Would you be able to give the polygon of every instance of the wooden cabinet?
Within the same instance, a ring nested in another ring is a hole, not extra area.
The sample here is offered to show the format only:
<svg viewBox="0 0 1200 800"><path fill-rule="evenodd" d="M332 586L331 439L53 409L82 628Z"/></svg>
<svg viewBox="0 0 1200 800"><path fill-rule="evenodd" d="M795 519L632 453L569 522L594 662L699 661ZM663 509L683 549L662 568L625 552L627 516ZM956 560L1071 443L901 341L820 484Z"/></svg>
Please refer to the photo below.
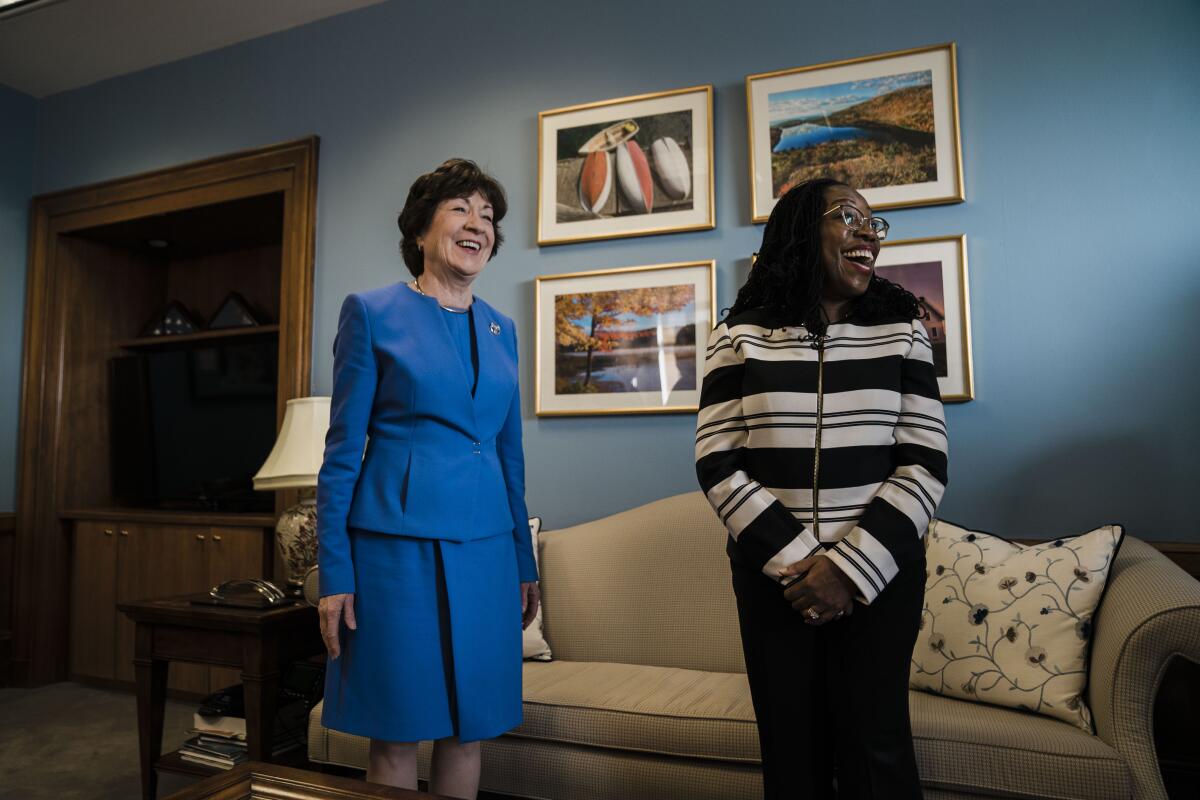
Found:
<svg viewBox="0 0 1200 800"><path fill-rule="evenodd" d="M117 556L116 527L114 522L81 520L75 524L72 564L70 628L70 671L72 675L112 678L114 665Z"/></svg>
<svg viewBox="0 0 1200 800"><path fill-rule="evenodd" d="M111 612L118 596L205 588L217 576L260 576L271 559L257 556L248 567L239 539L248 530L274 527L274 515L230 513L212 516L156 511L113 512L112 508L209 507L216 496L224 509L249 510L255 504L223 494L254 472L243 465L202 477L224 482L211 497L153 496L170 463L156 453L148 459L144 438L188 459L188 447L121 428L122 420L171 417L127 413L145 398L129 388L134 377L112 361L136 353L161 362L164 352L175 348L198 354L228 347L257 352L259 379L274 370L273 378L253 381L256 413L240 423L269 445L289 399L310 394L317 140L310 138L39 196L31 204L19 449L17 456L17 517L10 546L0 535L0 586L13 601L0 600L0 677L11 645L13 679L20 686L64 680L70 672L115 680L129 674ZM189 360L189 401L243 397L224 384L212 382L212 362ZM148 320L159 318L171 302L183 305L194 319L198 333L143 339ZM233 291L242 297L263 324L250 331L208 325ZM186 432L210 430L244 444L246 438L209 406L209 413L178 427ZM179 406L183 380L157 382L177 390L162 398L161 408ZM276 495L276 511L296 502L293 492ZM4 631L13 619L11 639Z"/></svg>
<svg viewBox="0 0 1200 800"><path fill-rule="evenodd" d="M113 518L95 520L84 511L68 513L73 519L73 538L69 662L72 677L133 684L134 624L116 610L116 603L203 591L229 579L269 575L273 537L270 517L250 514L242 525L233 515L185 514L173 522L169 512L131 512L123 519L119 511L92 512ZM176 662L169 671L169 689L202 695L240 680L237 671Z"/></svg>

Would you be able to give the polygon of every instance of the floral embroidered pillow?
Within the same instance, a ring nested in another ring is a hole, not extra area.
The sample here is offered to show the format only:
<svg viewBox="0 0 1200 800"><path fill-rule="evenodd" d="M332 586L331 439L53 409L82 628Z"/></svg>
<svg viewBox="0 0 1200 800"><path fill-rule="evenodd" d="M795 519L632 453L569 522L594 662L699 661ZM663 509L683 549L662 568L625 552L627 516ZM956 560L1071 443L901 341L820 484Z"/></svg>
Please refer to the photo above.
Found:
<svg viewBox="0 0 1200 800"><path fill-rule="evenodd" d="M962 699L1022 709L1061 719L1092 733L1091 714L1084 700L1093 620L1124 533L1122 526L1108 525L1083 534L1024 547L993 535L969 530L941 520L933 520L926 535L927 581L920 630L912 659L910 687Z"/></svg>
<svg viewBox="0 0 1200 800"><path fill-rule="evenodd" d="M550 661L552 657L551 650L544 637L541 606L538 611L533 621L523 632L523 658L541 661ZM532 542L535 564L539 562L539 535L542 521L540 517L530 517L528 520Z"/></svg>

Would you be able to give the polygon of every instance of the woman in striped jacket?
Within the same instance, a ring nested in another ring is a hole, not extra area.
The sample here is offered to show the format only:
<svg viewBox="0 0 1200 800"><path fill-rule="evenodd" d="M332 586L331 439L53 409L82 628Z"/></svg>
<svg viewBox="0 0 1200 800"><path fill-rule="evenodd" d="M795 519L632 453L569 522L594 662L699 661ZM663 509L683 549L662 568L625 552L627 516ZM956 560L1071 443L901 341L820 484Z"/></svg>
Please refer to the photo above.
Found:
<svg viewBox="0 0 1200 800"><path fill-rule="evenodd" d="M889 227L854 189L828 179L801 183L780 198L766 226L759 256L727 317L715 328L709 341L696 438L696 467L701 488L726 527L747 671L758 724L766 797L920 798L908 716L907 677L923 601L924 557L922 538L947 482L947 438L930 343L914 295L874 274L874 263Z"/></svg>

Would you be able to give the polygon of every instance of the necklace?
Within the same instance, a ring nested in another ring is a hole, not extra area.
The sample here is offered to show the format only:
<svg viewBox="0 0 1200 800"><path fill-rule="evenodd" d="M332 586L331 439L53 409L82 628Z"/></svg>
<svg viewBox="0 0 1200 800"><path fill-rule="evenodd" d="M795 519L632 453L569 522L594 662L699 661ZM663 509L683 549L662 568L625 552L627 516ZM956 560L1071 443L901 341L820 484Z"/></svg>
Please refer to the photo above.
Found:
<svg viewBox="0 0 1200 800"><path fill-rule="evenodd" d="M440 307L444 310L448 312L460 314L465 314L469 312L469 308L460 308L443 305L439 303ZM420 288L419 277L414 279L414 284L417 292L423 296L430 297Z"/></svg>

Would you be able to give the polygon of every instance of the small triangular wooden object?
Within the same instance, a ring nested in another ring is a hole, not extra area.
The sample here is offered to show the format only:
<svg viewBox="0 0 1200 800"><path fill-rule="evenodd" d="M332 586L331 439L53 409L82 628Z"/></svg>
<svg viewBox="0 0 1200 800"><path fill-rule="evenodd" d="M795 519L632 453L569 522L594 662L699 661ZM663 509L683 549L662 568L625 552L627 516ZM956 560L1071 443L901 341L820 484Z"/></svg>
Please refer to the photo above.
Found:
<svg viewBox="0 0 1200 800"><path fill-rule="evenodd" d="M235 291L231 291L209 321L207 329L219 329L245 327L252 327L262 324L244 297Z"/></svg>
<svg viewBox="0 0 1200 800"><path fill-rule="evenodd" d="M144 337L178 335L198 332L199 328L193 316L186 307L180 301L171 301L165 309L151 318L143 328L140 335Z"/></svg>

